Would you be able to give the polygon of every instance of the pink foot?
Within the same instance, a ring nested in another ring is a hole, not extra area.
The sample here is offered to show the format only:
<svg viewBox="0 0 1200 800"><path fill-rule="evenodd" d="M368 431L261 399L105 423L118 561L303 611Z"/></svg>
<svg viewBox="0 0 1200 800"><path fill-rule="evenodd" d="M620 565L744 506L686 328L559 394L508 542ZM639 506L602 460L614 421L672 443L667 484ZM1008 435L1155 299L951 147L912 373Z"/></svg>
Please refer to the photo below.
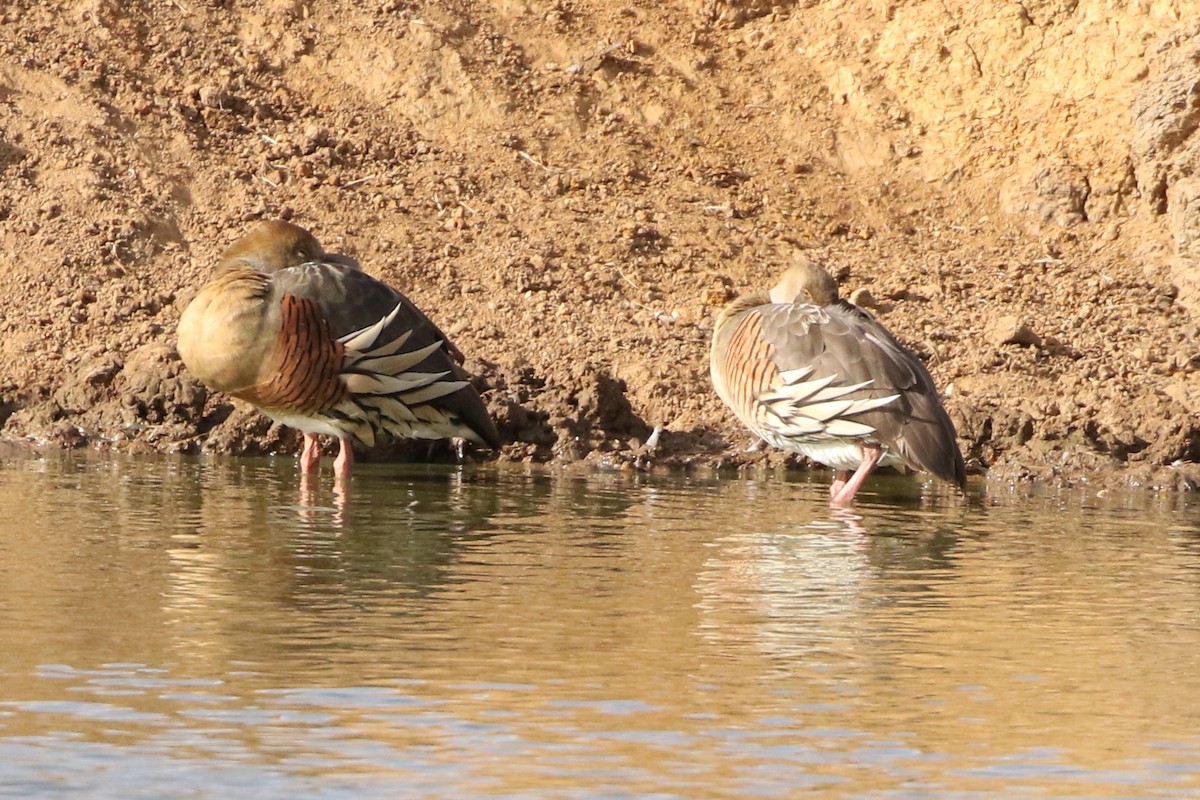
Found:
<svg viewBox="0 0 1200 800"><path fill-rule="evenodd" d="M864 444L862 447L863 459L861 464L851 477L831 498L831 505L845 505L853 502L854 497L866 479L877 466L883 455L883 449L878 445L870 445Z"/></svg>
<svg viewBox="0 0 1200 800"><path fill-rule="evenodd" d="M317 438L314 434L305 433L303 437L303 446L299 461L300 465L301 475L306 476L318 469L321 456L320 449L320 444Z"/></svg>
<svg viewBox="0 0 1200 800"><path fill-rule="evenodd" d="M334 462L334 473L336 482L343 483L349 479L352 465L354 460L352 447L349 439L345 438L339 438L339 452Z"/></svg>

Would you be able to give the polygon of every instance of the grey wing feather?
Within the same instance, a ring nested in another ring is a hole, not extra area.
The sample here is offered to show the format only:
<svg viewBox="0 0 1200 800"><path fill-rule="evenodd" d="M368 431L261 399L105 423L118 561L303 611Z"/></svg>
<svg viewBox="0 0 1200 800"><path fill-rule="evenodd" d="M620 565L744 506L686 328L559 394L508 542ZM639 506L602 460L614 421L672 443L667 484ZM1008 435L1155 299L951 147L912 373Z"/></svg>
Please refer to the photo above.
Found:
<svg viewBox="0 0 1200 800"><path fill-rule="evenodd" d="M763 337L774 346L774 361L781 372L802 369L808 370L807 380L833 379L838 385L865 384L843 395L847 400L898 396L894 402L854 415L854 419L875 428L877 440L896 451L907 463L965 487L965 468L953 424L945 412L932 379L922 362L902 345L873 317L849 303L840 302L821 308L805 304L779 304L763 307Z"/></svg>
<svg viewBox="0 0 1200 800"><path fill-rule="evenodd" d="M499 435L477 392L466 382L469 377L461 367L462 355L446 336L420 309L401 293L366 273L346 265L326 262L313 262L281 270L273 274L273 281L279 289L296 296L312 299L320 305L335 337L339 339L372 326L394 314L375 340L377 346L403 339L398 352L420 356L417 360L401 357L390 359L395 366L402 366L406 372L449 375L463 383L457 390L435 398L412 395L400 398L412 402L433 401L435 405L456 416L485 443L495 448L500 446Z"/></svg>
<svg viewBox="0 0 1200 800"><path fill-rule="evenodd" d="M436 340L444 341L447 353L461 363L462 355L437 326L414 304L400 292L357 268L337 263L313 262L277 271L273 276L275 283L290 294L315 300L319 303L337 338L372 324L390 313L401 303L402 309L393 324L400 330L414 330L414 344L424 344Z"/></svg>

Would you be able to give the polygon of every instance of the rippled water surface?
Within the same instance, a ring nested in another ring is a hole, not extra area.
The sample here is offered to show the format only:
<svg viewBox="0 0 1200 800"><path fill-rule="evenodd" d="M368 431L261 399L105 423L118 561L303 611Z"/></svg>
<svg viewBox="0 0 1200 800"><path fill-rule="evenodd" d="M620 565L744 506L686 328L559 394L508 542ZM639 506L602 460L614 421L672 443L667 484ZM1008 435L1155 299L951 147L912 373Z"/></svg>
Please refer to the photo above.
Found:
<svg viewBox="0 0 1200 800"><path fill-rule="evenodd" d="M1179 797L1200 795L1200 505L1181 497L1011 494L966 503L901 477L872 480L854 514L832 514L824 500L824 477L775 473L752 479L589 475L363 464L344 498L325 484L302 494L292 461L63 458L0 461L0 797L177 798L406 798Z"/></svg>

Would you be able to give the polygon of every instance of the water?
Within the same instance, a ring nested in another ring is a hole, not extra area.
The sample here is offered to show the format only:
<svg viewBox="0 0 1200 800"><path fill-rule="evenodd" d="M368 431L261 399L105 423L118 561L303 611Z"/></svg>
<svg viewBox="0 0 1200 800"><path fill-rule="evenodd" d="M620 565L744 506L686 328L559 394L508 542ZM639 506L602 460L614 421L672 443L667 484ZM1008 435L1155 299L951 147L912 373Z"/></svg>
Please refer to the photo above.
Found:
<svg viewBox="0 0 1200 800"><path fill-rule="evenodd" d="M824 476L770 474L756 479L555 475L537 471L361 465L348 496L338 497L327 483L301 493L291 461L63 458L0 461L0 797L175 798L403 798L1184 797L1200 795L1200 504L1184 497L1007 494L967 504L907 477L871 481L854 514L832 513L824 502Z"/></svg>

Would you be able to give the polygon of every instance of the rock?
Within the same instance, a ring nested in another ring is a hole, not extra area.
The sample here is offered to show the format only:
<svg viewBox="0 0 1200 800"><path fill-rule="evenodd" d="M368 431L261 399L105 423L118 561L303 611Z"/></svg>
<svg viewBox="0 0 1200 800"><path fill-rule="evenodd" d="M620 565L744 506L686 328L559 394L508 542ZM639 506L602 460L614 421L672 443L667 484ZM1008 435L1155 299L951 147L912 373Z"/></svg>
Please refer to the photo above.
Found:
<svg viewBox="0 0 1200 800"><path fill-rule="evenodd" d="M1200 161L1200 136L1195 135L1200 126L1200 45L1194 35L1180 37L1166 46L1156 60L1149 77L1143 82L1132 103L1133 133L1131 141L1131 154L1138 190L1149 200L1152 210L1159 214L1166 211L1168 188L1178 176L1192 174Z"/></svg>
<svg viewBox="0 0 1200 800"><path fill-rule="evenodd" d="M1181 409L1192 409L1200 407L1200 387L1194 386L1192 382L1183 380L1175 380L1163 385L1162 392L1177 404Z"/></svg>
<svg viewBox="0 0 1200 800"><path fill-rule="evenodd" d="M1200 178L1190 177L1178 180L1167 190L1167 204L1171 232L1178 256L1200 259Z"/></svg>
<svg viewBox="0 0 1200 800"><path fill-rule="evenodd" d="M1042 222L1051 222L1064 227L1074 225L1086 220L1085 208L1090 191L1087 175L1080 167L1065 161L1052 162L1040 162L1030 169L1009 179L1001 189L1000 199L1002 211L1009 214L1031 216Z"/></svg>
<svg viewBox="0 0 1200 800"><path fill-rule="evenodd" d="M207 452L234 453L252 455L295 451L300 436L298 431L274 424L271 420L251 407L239 403L226 408L227 415L209 431L202 448Z"/></svg>
<svg viewBox="0 0 1200 800"><path fill-rule="evenodd" d="M622 436L632 434L635 438L645 439L652 429L634 410L627 396L628 386L624 380L614 377L606 371L601 370L588 380L576 396L578 412L578 428L585 431L589 428L595 428L610 436Z"/></svg>
<svg viewBox="0 0 1200 800"><path fill-rule="evenodd" d="M867 287L860 287L851 292L849 298L849 302L862 308L869 309L876 308L878 304L875 298Z"/></svg>
<svg viewBox="0 0 1200 800"><path fill-rule="evenodd" d="M987 341L998 346L1010 344L1039 347L1042 341L1040 336L1031 329L1025 321L1014 315L1006 315L994 319L986 328L984 334Z"/></svg>
<svg viewBox="0 0 1200 800"><path fill-rule="evenodd" d="M206 85L199 88L197 92L199 101L202 106L215 109L223 107L230 99L228 93L224 90L218 87L210 85Z"/></svg>
<svg viewBox="0 0 1200 800"><path fill-rule="evenodd" d="M130 354L115 383L131 422L136 420L157 423L177 421L194 422L201 417L208 395L207 389L184 371L173 345L163 342L152 342L141 347Z"/></svg>
<svg viewBox="0 0 1200 800"><path fill-rule="evenodd" d="M305 154L310 154L320 148L333 146L334 142L333 138L329 130L322 126L314 124L307 126L304 132L305 145L304 150Z"/></svg>

